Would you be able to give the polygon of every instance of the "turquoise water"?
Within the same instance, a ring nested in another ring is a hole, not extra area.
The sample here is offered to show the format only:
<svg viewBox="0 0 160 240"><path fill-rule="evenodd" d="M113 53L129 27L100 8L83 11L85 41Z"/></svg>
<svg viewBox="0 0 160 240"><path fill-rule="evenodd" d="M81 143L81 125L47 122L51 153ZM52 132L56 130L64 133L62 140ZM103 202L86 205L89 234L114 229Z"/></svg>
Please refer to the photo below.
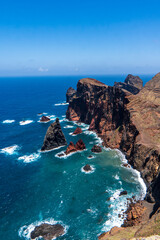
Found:
<svg viewBox="0 0 160 240"><path fill-rule="evenodd" d="M97 239L97 235L115 225L121 226L122 221L117 215L126 208L126 198L134 195L138 198L143 197L144 190L144 185L136 171L122 167L122 161L125 161L124 157L120 152L113 150L105 149L99 154L92 154L91 149L95 143L100 143L100 139L95 134L88 131L88 126L83 124L81 126L83 133L77 136L70 135L77 126L75 123L66 121L65 116L67 105L54 105L65 101L65 93L68 87L72 86L75 87L77 82L80 77L37 78L5 78L0 81L1 87L0 102L0 131L1 135L0 146L1 151L0 158L0 240L6 240L29 239L29 234L35 225L44 221L52 222L59 221L66 226L66 234L58 239L71 239L76 240ZM38 123L40 117L36 114L44 112L48 115L52 115L52 122L57 116L60 119L62 128L68 143L71 141L76 142L80 137L85 142L87 150L85 151L76 153L66 158L57 158L56 154L66 149L66 146L50 152L40 153L40 151L46 131L51 123ZM121 76L111 77L101 77L96 78L102 81L112 85L114 81L123 80ZM93 167L94 171L90 174L86 174L80 169L87 163ZM123 190L127 190L129 195L119 197L119 193ZM24 125L20 125L20 121L30 120L29 124ZM11 123L6 123L5 120L15 120ZM86 158L91 154L95 156L91 159ZM14 146L14 148L8 149L9 146ZM150 79L149 75L146 80Z"/></svg>

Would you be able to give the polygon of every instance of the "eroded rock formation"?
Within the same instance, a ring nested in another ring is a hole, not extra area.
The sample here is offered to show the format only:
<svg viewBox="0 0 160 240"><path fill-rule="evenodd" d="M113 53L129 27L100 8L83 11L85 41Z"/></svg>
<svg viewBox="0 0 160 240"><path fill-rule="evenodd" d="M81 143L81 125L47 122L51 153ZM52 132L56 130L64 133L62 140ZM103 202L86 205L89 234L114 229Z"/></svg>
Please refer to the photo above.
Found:
<svg viewBox="0 0 160 240"><path fill-rule="evenodd" d="M42 116L40 120L40 122L49 122L50 120L50 118L45 116Z"/></svg>
<svg viewBox="0 0 160 240"><path fill-rule="evenodd" d="M70 102L76 93L76 90L71 87L67 90L66 97L66 102Z"/></svg>
<svg viewBox="0 0 160 240"><path fill-rule="evenodd" d="M79 80L77 87L77 92L72 100L69 104L66 116L69 120L83 122L90 125L89 129L95 131L103 140L105 147L118 148L125 152L127 158L130 164L135 168L140 171L142 176L146 183L148 188L147 199L149 201L160 201L160 179L159 175L160 171L160 95L160 73L150 80L138 94L134 95L118 87L110 87L96 80L88 78Z"/></svg>
<svg viewBox="0 0 160 240"><path fill-rule="evenodd" d="M79 139L75 145L73 142L70 142L70 143L67 148L65 152L66 156L67 155L74 152L79 151L84 151L82 150L86 149L86 147L83 141L81 140L83 139Z"/></svg>
<svg viewBox="0 0 160 240"><path fill-rule="evenodd" d="M73 135L77 135L82 133L82 129L78 127L77 127L73 133Z"/></svg>
<svg viewBox="0 0 160 240"><path fill-rule="evenodd" d="M59 121L59 119L57 118L54 123L51 124L48 129L45 136L42 148L41 147L41 151L51 150L58 147L62 146L67 145L67 143L64 135L61 128Z"/></svg>
<svg viewBox="0 0 160 240"><path fill-rule="evenodd" d="M130 74L126 77L126 78L124 82L125 83L119 82L115 82L114 85L115 87L122 88L122 89L127 91L133 94L138 94L143 87L143 82L138 76L134 76Z"/></svg>

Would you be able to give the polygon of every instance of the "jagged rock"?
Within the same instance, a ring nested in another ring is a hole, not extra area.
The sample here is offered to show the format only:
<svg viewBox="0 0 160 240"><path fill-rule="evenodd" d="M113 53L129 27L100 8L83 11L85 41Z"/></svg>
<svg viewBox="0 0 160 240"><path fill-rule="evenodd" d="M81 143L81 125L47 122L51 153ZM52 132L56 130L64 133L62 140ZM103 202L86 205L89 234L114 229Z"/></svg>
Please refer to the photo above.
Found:
<svg viewBox="0 0 160 240"><path fill-rule="evenodd" d="M100 146L96 145L94 145L91 150L93 152L98 153L102 152L102 148Z"/></svg>
<svg viewBox="0 0 160 240"><path fill-rule="evenodd" d="M82 151L82 150L86 149L86 147L83 141L81 140L83 139L79 139L76 144L75 146L78 151Z"/></svg>
<svg viewBox="0 0 160 240"><path fill-rule="evenodd" d="M73 133L73 135L77 135L82 133L82 129L78 127L77 127Z"/></svg>
<svg viewBox="0 0 160 240"><path fill-rule="evenodd" d="M114 86L128 91L129 92L131 92L133 94L138 94L141 89L143 88L143 82L138 76L134 76L130 74L126 77L126 78L124 82L125 83L120 82L116 82L115 81Z"/></svg>
<svg viewBox="0 0 160 240"><path fill-rule="evenodd" d="M70 102L76 93L76 90L71 87L67 90L66 97L66 102Z"/></svg>
<svg viewBox="0 0 160 240"><path fill-rule="evenodd" d="M58 147L62 146L67 145L67 143L64 135L61 128L58 117L55 122L50 125L46 133L41 151L51 150Z"/></svg>
<svg viewBox="0 0 160 240"><path fill-rule="evenodd" d="M82 151L82 150L86 149L85 145L81 139L79 139L76 144L75 146L73 142L70 142L70 143L65 152L66 156L67 155L74 152L78 151Z"/></svg>
<svg viewBox="0 0 160 240"><path fill-rule="evenodd" d="M64 235L65 231L64 227L62 225L58 224L53 225L45 223L41 224L40 226L36 226L34 230L31 233L31 239L35 239L39 237L43 237L44 240L52 240L54 237L54 239L60 236Z"/></svg>
<svg viewBox="0 0 160 240"><path fill-rule="evenodd" d="M143 201L139 201L135 203L130 203L130 204L128 208L125 213L127 216L127 217L124 222L122 226L125 227L137 225L141 220L143 214L146 209L143 205L142 202Z"/></svg>
<svg viewBox="0 0 160 240"><path fill-rule="evenodd" d="M128 194L127 191L124 191L120 192L119 196L126 195Z"/></svg>
<svg viewBox="0 0 160 240"><path fill-rule="evenodd" d="M108 86L96 80L87 78L79 80L77 87L77 93L69 104L66 115L67 119L85 123L90 125L89 130L95 131L102 139L104 146L112 148L118 148L125 152L129 164L141 172L141 175L147 184L148 188L147 199L160 202L160 157L160 73L147 83L137 95L129 94L121 88L113 87Z"/></svg>
<svg viewBox="0 0 160 240"><path fill-rule="evenodd" d="M86 164L83 168L84 171L88 172L92 171L92 169L90 165L88 164Z"/></svg>
<svg viewBox="0 0 160 240"><path fill-rule="evenodd" d="M77 150L73 142L70 142L70 143L65 152L66 156L67 155L73 152L76 152Z"/></svg>
<svg viewBox="0 0 160 240"><path fill-rule="evenodd" d="M40 120L40 122L49 122L50 120L50 118L45 116L42 116Z"/></svg>

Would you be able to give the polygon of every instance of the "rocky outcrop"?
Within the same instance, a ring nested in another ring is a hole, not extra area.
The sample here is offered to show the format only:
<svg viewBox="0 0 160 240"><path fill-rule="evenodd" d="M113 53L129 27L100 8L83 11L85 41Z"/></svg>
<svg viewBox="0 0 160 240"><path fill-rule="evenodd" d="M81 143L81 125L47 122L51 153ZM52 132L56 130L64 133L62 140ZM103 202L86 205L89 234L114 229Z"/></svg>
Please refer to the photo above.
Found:
<svg viewBox="0 0 160 240"><path fill-rule="evenodd" d="M127 195L128 194L127 191L124 191L120 192L119 196Z"/></svg>
<svg viewBox="0 0 160 240"><path fill-rule="evenodd" d="M50 125L46 133L41 151L51 150L58 147L62 146L67 145L67 143L64 135L61 128L58 117L55 122Z"/></svg>
<svg viewBox="0 0 160 240"><path fill-rule="evenodd" d="M102 152L102 148L100 146L96 145L94 145L91 150L93 152L98 153Z"/></svg>
<svg viewBox="0 0 160 240"><path fill-rule="evenodd" d="M79 151L84 151L82 150L86 149L86 147L82 140L80 138L75 145L73 142L70 142L70 143L67 148L65 152L66 156L67 155L71 153Z"/></svg>
<svg viewBox="0 0 160 240"><path fill-rule="evenodd" d="M31 233L31 239L36 239L40 237L43 237L44 240L51 240L56 238L65 234L65 230L63 226L59 224L52 225L50 224L44 223L39 226L36 226L34 230Z"/></svg>
<svg viewBox="0 0 160 240"><path fill-rule="evenodd" d="M76 93L76 90L71 87L67 90L66 97L66 102L70 102Z"/></svg>
<svg viewBox="0 0 160 240"><path fill-rule="evenodd" d="M77 127L73 133L73 135L77 135L82 133L82 129L78 127Z"/></svg>
<svg viewBox="0 0 160 240"><path fill-rule="evenodd" d="M50 118L45 116L42 116L40 120L40 122L49 122L50 120Z"/></svg>
<svg viewBox="0 0 160 240"><path fill-rule="evenodd" d="M143 87L143 82L138 76L134 76L130 74L126 77L126 78L124 82L125 83L119 82L115 82L114 85L115 87L122 88L122 89L127 91L133 94L138 94Z"/></svg>
<svg viewBox="0 0 160 240"><path fill-rule="evenodd" d="M88 164L86 164L83 168L84 171L87 172L91 172L92 170L91 166Z"/></svg>
<svg viewBox="0 0 160 240"><path fill-rule="evenodd" d="M149 81L139 93L135 95L131 94L120 88L108 86L96 80L87 78L79 80L77 87L77 92L72 100L69 104L66 116L69 120L83 122L90 125L89 129L95 131L103 140L103 144L107 147L114 148L118 148L124 152L130 164L135 168L140 171L142 176L146 183L148 188L148 192L146 197L148 201L160 201L160 179L159 175L160 171L160 72L153 79Z"/></svg>

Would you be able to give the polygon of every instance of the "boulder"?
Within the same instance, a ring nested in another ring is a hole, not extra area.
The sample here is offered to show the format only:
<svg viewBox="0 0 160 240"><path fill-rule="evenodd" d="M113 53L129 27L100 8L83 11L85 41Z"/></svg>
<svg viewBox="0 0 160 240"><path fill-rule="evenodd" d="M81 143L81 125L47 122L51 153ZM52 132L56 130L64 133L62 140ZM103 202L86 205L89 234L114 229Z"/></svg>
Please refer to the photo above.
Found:
<svg viewBox="0 0 160 240"><path fill-rule="evenodd" d="M127 191L124 191L120 192L119 196L126 195L128 194Z"/></svg>
<svg viewBox="0 0 160 240"><path fill-rule="evenodd" d="M56 238L65 234L65 230L63 226L59 224L52 225L50 224L44 223L39 226L36 226L34 230L32 231L30 237L32 238L30 239L35 239L41 237L43 237L44 240L51 240Z"/></svg>
<svg viewBox="0 0 160 240"><path fill-rule="evenodd" d="M41 147L41 151L51 150L58 147L62 146L67 145L67 142L61 128L59 121L59 119L57 118L54 123L51 124L48 129L45 136L42 148Z"/></svg>
<svg viewBox="0 0 160 240"><path fill-rule="evenodd" d="M90 165L88 164L86 164L83 168L83 169L85 172L89 172L93 170L92 169Z"/></svg>
<svg viewBox="0 0 160 240"><path fill-rule="evenodd" d="M93 152L98 153L102 152L102 148L100 146L96 145L94 145L91 150Z"/></svg>
<svg viewBox="0 0 160 240"><path fill-rule="evenodd" d="M40 120L40 122L49 122L50 120L50 118L45 116L42 116Z"/></svg>
<svg viewBox="0 0 160 240"><path fill-rule="evenodd" d="M82 129L78 127L77 127L73 133L73 135L77 135L82 133Z"/></svg>

